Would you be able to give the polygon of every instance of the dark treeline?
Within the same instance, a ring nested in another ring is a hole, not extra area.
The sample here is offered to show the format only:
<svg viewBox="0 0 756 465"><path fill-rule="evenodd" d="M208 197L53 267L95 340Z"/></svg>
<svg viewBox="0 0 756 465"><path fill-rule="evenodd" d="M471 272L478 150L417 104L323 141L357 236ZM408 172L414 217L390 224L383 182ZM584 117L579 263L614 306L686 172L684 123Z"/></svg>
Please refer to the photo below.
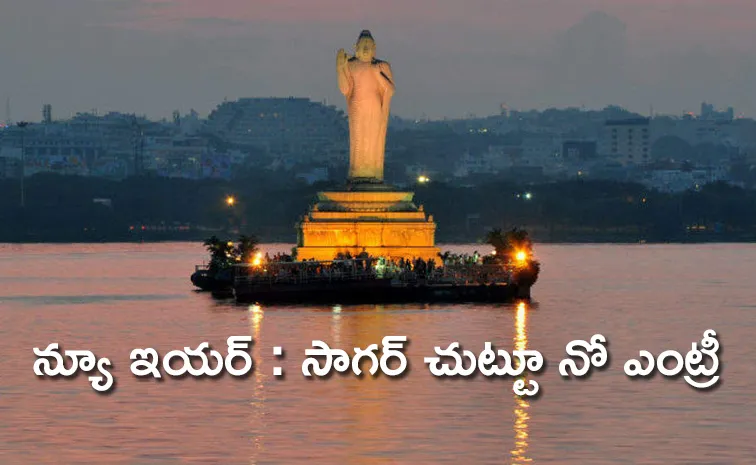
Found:
<svg viewBox="0 0 756 465"><path fill-rule="evenodd" d="M234 230L258 236L263 241L295 242L294 225L312 202L317 191L338 188L337 184L309 185L285 176L269 172L265 174L245 173L243 178L231 182L210 180L199 181L159 178L130 178L123 181L44 174L27 178L25 186L25 208L21 208L19 180L0 180L0 242L69 242L155 240L201 240L215 233L227 234ZM530 186L490 179L471 188L434 183L414 187L416 203L422 204L438 225L437 242L472 242L480 240L490 228L525 227L536 241L575 242L604 241L632 242L699 241L756 241L756 192L722 184L706 185L699 191L671 194L650 191L638 184L597 181L568 181ZM237 200L232 207L225 202L229 194Z"/></svg>

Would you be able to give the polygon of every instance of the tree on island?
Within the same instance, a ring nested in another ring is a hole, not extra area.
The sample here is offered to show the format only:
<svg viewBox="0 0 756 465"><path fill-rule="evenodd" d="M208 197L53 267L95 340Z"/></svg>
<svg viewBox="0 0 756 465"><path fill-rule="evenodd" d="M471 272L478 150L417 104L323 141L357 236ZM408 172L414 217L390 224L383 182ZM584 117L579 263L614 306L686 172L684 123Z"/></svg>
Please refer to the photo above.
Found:
<svg viewBox="0 0 756 465"><path fill-rule="evenodd" d="M526 230L515 227L505 233L500 228L496 228L488 232L485 239L486 243L493 246L497 257L503 258L519 251L523 251L529 255L532 250L533 245L528 233Z"/></svg>
<svg viewBox="0 0 756 465"><path fill-rule="evenodd" d="M204 245L210 254L210 261L209 270L212 272L216 272L222 269L228 268L231 264L231 260L234 255L234 247L232 242L223 241L214 235L204 241Z"/></svg>
<svg viewBox="0 0 756 465"><path fill-rule="evenodd" d="M238 244L234 250L234 255L237 261L244 263L249 263L258 251L258 246L260 243L259 239L253 235L248 236L246 235L239 235Z"/></svg>
<svg viewBox="0 0 756 465"><path fill-rule="evenodd" d="M230 268L234 263L250 263L258 252L259 240L256 235L240 235L236 245L231 241L222 240L214 235L204 241L204 245L210 254L210 260L209 271L215 273L222 270Z"/></svg>
<svg viewBox="0 0 756 465"><path fill-rule="evenodd" d="M540 271L540 262L533 259L532 255L533 245L531 238L526 230L516 227L504 233L501 229L497 228L488 232L486 236L486 242L495 248L495 256L490 259L490 263L500 263L512 262L515 266L515 279L518 284L532 286L536 281Z"/></svg>

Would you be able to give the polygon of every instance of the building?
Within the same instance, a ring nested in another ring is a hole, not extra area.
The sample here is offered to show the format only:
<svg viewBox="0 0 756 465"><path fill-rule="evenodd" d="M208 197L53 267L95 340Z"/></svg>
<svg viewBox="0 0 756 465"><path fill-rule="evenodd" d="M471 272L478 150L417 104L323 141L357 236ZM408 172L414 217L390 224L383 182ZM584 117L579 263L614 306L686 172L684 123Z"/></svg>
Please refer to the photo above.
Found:
<svg viewBox="0 0 756 465"><path fill-rule="evenodd" d="M19 178L21 174L21 148L5 147L0 146L0 179L15 178Z"/></svg>
<svg viewBox="0 0 756 465"><path fill-rule="evenodd" d="M549 132L539 132L533 133L527 132L522 134L521 152L522 158L518 164L534 166L544 166L554 164L559 158L562 140L560 135Z"/></svg>
<svg viewBox="0 0 756 465"><path fill-rule="evenodd" d="M163 177L201 178L203 156L209 152L207 140L195 137L178 137L165 136L161 137L150 137L145 139L145 168Z"/></svg>
<svg viewBox="0 0 756 465"><path fill-rule="evenodd" d="M727 167L708 167L689 170L672 169L664 170L654 170L648 173L642 183L652 189L658 190L663 192L672 193L685 191L690 189L699 190L703 185L721 181L730 182Z"/></svg>
<svg viewBox="0 0 756 465"><path fill-rule="evenodd" d="M595 141L587 141L567 140L562 145L562 156L563 160L572 162L577 161L583 161L596 159L597 153L597 145Z"/></svg>
<svg viewBox="0 0 756 465"><path fill-rule="evenodd" d="M312 101L309 98L244 98L237 101L221 103L208 117L207 128L213 134L229 143L244 147L255 147L269 154L297 154L303 157L333 152L333 145L348 146L348 124L344 113L335 107Z"/></svg>
<svg viewBox="0 0 756 465"><path fill-rule="evenodd" d="M609 158L618 161L624 165L644 165L650 163L651 134L649 118L633 118L618 120L606 120L600 140L600 152Z"/></svg>
<svg viewBox="0 0 756 465"><path fill-rule="evenodd" d="M496 174L515 165L525 165L532 164L533 160L524 160L522 153L523 151L521 146L489 146L485 152L474 155L467 151L455 162L452 173L454 177L463 178L471 175L486 174Z"/></svg>
<svg viewBox="0 0 756 465"><path fill-rule="evenodd" d="M700 119L708 121L733 121L734 117L734 107L728 107L726 111L715 111L714 105L703 102L701 105Z"/></svg>
<svg viewBox="0 0 756 465"><path fill-rule="evenodd" d="M47 130L34 132L34 137L27 138L24 149L26 161L25 170L27 177L39 172L55 172L60 174L77 175L88 175L90 167L98 157L102 155L104 150L102 140L98 137L87 134L73 133L64 130L56 131L51 128L44 128Z"/></svg>
<svg viewBox="0 0 756 465"><path fill-rule="evenodd" d="M45 104L43 107L43 123L48 124L52 123L52 106L49 104Z"/></svg>

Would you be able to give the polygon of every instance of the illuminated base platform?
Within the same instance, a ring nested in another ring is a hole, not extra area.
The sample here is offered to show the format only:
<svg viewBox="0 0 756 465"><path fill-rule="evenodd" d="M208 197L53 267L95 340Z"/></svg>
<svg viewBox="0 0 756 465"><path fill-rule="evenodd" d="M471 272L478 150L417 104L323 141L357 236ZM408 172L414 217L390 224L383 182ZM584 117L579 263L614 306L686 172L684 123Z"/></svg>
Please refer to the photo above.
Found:
<svg viewBox="0 0 756 465"><path fill-rule="evenodd" d="M435 224L432 216L426 216L422 206L418 207L413 203L414 193L394 190L389 186L381 184L357 184L349 190L319 193L316 202L298 224L297 260L333 260L338 253L350 253L353 257L365 251L372 256L409 259L438 260L439 249L435 245Z"/></svg>

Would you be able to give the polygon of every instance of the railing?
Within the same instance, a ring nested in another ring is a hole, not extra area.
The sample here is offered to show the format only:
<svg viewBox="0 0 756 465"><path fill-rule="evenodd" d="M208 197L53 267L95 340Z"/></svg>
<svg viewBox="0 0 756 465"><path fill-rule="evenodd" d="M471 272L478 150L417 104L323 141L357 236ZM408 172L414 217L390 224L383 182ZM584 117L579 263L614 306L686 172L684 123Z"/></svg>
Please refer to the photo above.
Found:
<svg viewBox="0 0 756 465"><path fill-rule="evenodd" d="M372 280L378 279L374 270L350 261L334 262L303 262L277 263L255 266L242 264L234 266L234 284L239 285L294 284L321 283L347 281Z"/></svg>
<svg viewBox="0 0 756 465"><path fill-rule="evenodd" d="M441 284L446 283L459 285L463 284L467 285L476 284L501 284L510 282L512 274L510 270L500 265L484 265L473 264L469 265L448 265L441 268L437 269L427 278L429 282Z"/></svg>
<svg viewBox="0 0 756 465"><path fill-rule="evenodd" d="M285 284L299 285L303 284L390 279L393 285L399 286L416 284L449 285L498 284L509 283L512 275L511 271L499 265L449 265L419 272L390 267L368 267L366 263L360 260L345 260L347 261L274 263L256 266L242 264L234 266L234 284L238 286Z"/></svg>

